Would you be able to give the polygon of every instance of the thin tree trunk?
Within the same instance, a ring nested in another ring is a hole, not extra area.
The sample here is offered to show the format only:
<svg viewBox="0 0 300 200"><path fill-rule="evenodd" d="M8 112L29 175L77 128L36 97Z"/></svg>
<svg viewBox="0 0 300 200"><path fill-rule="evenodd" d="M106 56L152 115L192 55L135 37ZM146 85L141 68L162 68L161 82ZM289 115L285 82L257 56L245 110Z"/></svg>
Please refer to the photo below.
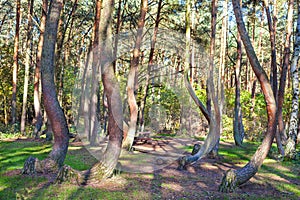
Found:
<svg viewBox="0 0 300 200"><path fill-rule="evenodd" d="M292 60L290 72L292 77L293 94L292 103L292 109L290 118L290 122L288 134L289 137L287 141L285 156L290 159L294 159L296 156L296 149L297 139L298 129L297 131L298 126L298 122L299 100L299 79L298 64L300 49L300 8L299 1L297 1L298 5L298 15L297 26L295 35L294 54Z"/></svg>
<svg viewBox="0 0 300 200"><path fill-rule="evenodd" d="M214 110L212 111L211 109L210 113L214 112L215 120L215 130L219 132L220 132L221 127L221 114L220 109L218 105L218 101L217 96L215 92L214 79L214 71L215 65L214 61L215 49L216 26L218 0L212 0L211 24L211 31L210 52L210 63L208 79L208 91L207 96L210 96L212 101ZM217 157L218 155L219 139L217 143L210 154L214 157ZM220 134L221 133L217 134L220 135Z"/></svg>
<svg viewBox="0 0 300 200"><path fill-rule="evenodd" d="M244 127L242 121L242 112L240 100L240 89L241 85L240 82L241 76L240 72L242 60L242 45L240 33L238 31L237 36L237 60L235 68L235 97L234 114L233 127L235 144L238 146L242 146L243 141L244 137Z"/></svg>
<svg viewBox="0 0 300 200"><path fill-rule="evenodd" d="M27 101L28 90L29 74L29 70L31 62L31 40L32 22L32 17L34 0L28 0L28 14L27 18L28 22L27 34L26 43L26 47L25 70L24 82L23 101L22 107L21 124L21 132L24 136L25 134L26 117Z"/></svg>
<svg viewBox="0 0 300 200"><path fill-rule="evenodd" d="M121 26L121 14L122 4L122 0L119 0L117 13L117 17L116 30L114 41L114 48L113 52L114 56L113 64L114 68L114 72L117 73L117 57L118 47L119 37L119 33Z"/></svg>
<svg viewBox="0 0 300 200"><path fill-rule="evenodd" d="M145 25L145 19L148 8L148 0L141 0L141 6L140 17L138 23L138 27L136 39L135 43L135 47L133 51L133 57L131 61L127 84L127 89L128 103L130 110L130 119L128 132L126 138L124 138L123 145L124 148L130 149L133 143L134 138L135 136L137 123L138 109L137 102L136 104L135 92L137 81L136 79L139 62L140 52L140 47L142 42L144 23Z"/></svg>
<svg viewBox="0 0 300 200"><path fill-rule="evenodd" d="M239 0L232 0L235 15L238 28L248 57L253 70L259 81L260 82L262 91L264 95L266 104L266 108L268 115L268 124L267 129L264 140L250 160L244 167L236 170L232 170L227 171L225 175L219 188L219 190L224 192L231 191L235 190L236 187L246 182L255 175L268 153L274 139L275 134L276 130L276 103L273 92L266 73L261 66L259 62L245 27L242 14L240 5Z"/></svg>
<svg viewBox="0 0 300 200"><path fill-rule="evenodd" d="M93 52L92 50L93 55L92 68L91 90L90 108L89 113L90 120L89 125L90 144L95 147L97 140L96 142L96 138L98 131L98 124L99 122L97 118L97 110L98 98L97 94L99 86L100 61L100 50L99 37L100 27L101 5L101 0L97 0L96 7L96 11L94 23L93 34Z"/></svg>
<svg viewBox="0 0 300 200"><path fill-rule="evenodd" d="M224 86L225 80L224 74L226 63L226 57L227 37L227 30L228 12L227 14L228 6L228 0L225 0L223 3L223 13L222 26L221 45L220 50L221 48L220 55L220 63L219 70L218 85L219 89L218 94L219 97L218 97L220 104L220 109L221 117L224 109L225 97L224 90ZM221 126L220 134L222 134L222 128ZM222 125L222 120L221 123Z"/></svg>
<svg viewBox="0 0 300 200"><path fill-rule="evenodd" d="M43 123L42 118L41 108L40 101L40 96L39 92L40 88L40 71L41 65L42 51L44 39L44 34L46 21L48 6L48 0L43 0L42 7L42 14L40 26L40 33L37 52L36 64L34 80L34 98L35 122L34 135L37 139L39 137L39 133L41 129Z"/></svg>
<svg viewBox="0 0 300 200"><path fill-rule="evenodd" d="M149 87L150 76L150 72L153 66L154 54L155 47L157 36L160 19L160 15L162 7L162 0L159 0L158 4L156 20L155 21L155 25L151 42L151 47L149 55L148 67L147 70L145 87L143 91L143 98L141 102L139 119L140 131L143 132L144 130L144 117L145 107L148 95Z"/></svg>
<svg viewBox="0 0 300 200"><path fill-rule="evenodd" d="M283 139L285 130L283 115L282 111L283 107L285 89L287 72L289 64L290 56L290 40L293 28L293 10L294 0L290 0L289 2L288 11L286 34L284 48L283 64L281 72L280 83L278 93L278 109L277 113L278 117L278 130L279 134Z"/></svg>
<svg viewBox="0 0 300 200"><path fill-rule="evenodd" d="M262 63L263 61L263 59L261 55L262 51L262 42L264 19L264 9L262 8L261 20L260 29L259 37L258 42L258 51L257 56L258 54L258 58ZM252 118L252 114L254 113L255 101L256 95L256 91L257 79L255 75L253 78L253 81L251 93L251 101L250 114L250 118Z"/></svg>
<svg viewBox="0 0 300 200"><path fill-rule="evenodd" d="M19 64L18 66L19 52L18 54L19 48L19 41L20 17L21 13L20 9L21 5L20 0L17 0L16 3L16 21L15 32L14 45L13 64L13 70L12 95L12 99L11 118L11 123L14 124L16 123L17 113L17 106L16 108L17 100L17 78L18 70Z"/></svg>
<svg viewBox="0 0 300 200"><path fill-rule="evenodd" d="M272 78L271 79L271 83L273 91L275 98L276 101L278 96L278 91L277 86L278 88L277 77L277 71L276 52L276 5L276 0L274 2L273 22L272 24L272 20L270 12L268 0L264 0L263 2L266 12L268 24L269 32L270 36L271 50L271 74L270 72ZM275 134L278 151L283 157L284 154L284 150L282 145L280 136L279 131L276 131L276 136Z"/></svg>

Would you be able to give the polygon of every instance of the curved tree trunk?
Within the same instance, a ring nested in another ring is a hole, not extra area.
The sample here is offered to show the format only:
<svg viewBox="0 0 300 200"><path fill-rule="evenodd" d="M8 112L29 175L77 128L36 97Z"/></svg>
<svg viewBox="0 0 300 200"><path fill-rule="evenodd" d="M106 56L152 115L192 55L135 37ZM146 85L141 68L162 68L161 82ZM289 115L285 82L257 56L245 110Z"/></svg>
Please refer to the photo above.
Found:
<svg viewBox="0 0 300 200"><path fill-rule="evenodd" d="M130 149L133 143L136 131L137 121L138 112L138 108L135 95L135 91L137 83L136 82L137 72L139 63L140 51L140 47L142 42L144 23L145 25L145 19L148 8L148 0L141 0L141 6L140 17L138 23L137 37L136 38L135 47L133 51L133 57L131 61L129 74L128 77L127 87L128 103L130 110L130 119L128 132L126 138L124 138L123 147L127 149Z"/></svg>
<svg viewBox="0 0 300 200"><path fill-rule="evenodd" d="M277 72L276 51L276 26L276 1L274 1L274 7L273 18L273 22L272 24L271 12L270 14L269 4L268 0L264 0L263 2L266 12L268 24L269 31L270 35L271 51L271 74L272 80L271 82L274 95L276 101L278 94ZM275 134L278 151L283 157L284 154L284 150L282 144L280 134L278 130Z"/></svg>
<svg viewBox="0 0 300 200"><path fill-rule="evenodd" d="M225 175L219 188L219 190L225 192L229 192L233 191L236 187L246 182L255 175L268 153L274 138L276 129L276 103L272 89L266 73L261 66L259 62L250 40L249 36L246 30L241 11L239 0L232 0L235 15L239 33L240 33L248 57L253 70L259 81L265 98L267 112L268 114L268 124L267 129L264 140L255 153L249 162L242 168L235 170L229 170Z"/></svg>
<svg viewBox="0 0 300 200"><path fill-rule="evenodd" d="M211 31L210 52L210 63L207 88L208 92L207 96L210 96L213 105L212 106L213 110L210 111L210 112L212 116L212 112L214 112L214 118L215 122L214 126L215 126L214 130L219 132L220 133L216 134L220 136L221 126L221 114L220 109L218 103L218 95L216 95L214 83L214 77L215 63L214 59L215 51L215 42L216 32L217 16L217 12L218 0L212 0L211 22ZM211 156L213 157L217 157L218 155L219 142L219 138L215 146L211 152ZM212 126L213 124L209 125Z"/></svg>
<svg viewBox="0 0 300 200"><path fill-rule="evenodd" d="M139 121L140 131L143 132L144 130L144 118L145 107L148 95L149 87L150 76L150 72L153 66L154 54L155 47L157 36L159 23L160 21L160 17L162 6L162 0L159 0L158 4L156 20L155 21L155 25L151 41L151 49L150 49L148 65L144 90L143 91L143 98L141 102L140 110Z"/></svg>
<svg viewBox="0 0 300 200"><path fill-rule="evenodd" d="M291 69L290 70L292 78L293 93L292 106L292 110L290 118L290 122L288 134L289 137L287 141L285 156L290 159L294 159L296 156L296 149L297 137L298 131L297 133L298 123L299 99L299 79L298 64L300 49L300 6L298 1L298 16L296 32L294 48L294 53L291 65Z"/></svg>
<svg viewBox="0 0 300 200"><path fill-rule="evenodd" d="M23 173L33 173L42 169L42 171L49 171L56 172L63 164L68 149L69 139L69 132L64 113L58 102L54 80L54 68L55 46L57 35L58 19L59 21L60 14L62 7L62 0L55 0L50 4L49 13L46 21L45 34L45 39L43 45L42 57L41 64L41 70L42 86L43 98L46 112L49 120L50 120L54 135L54 142L52 150L46 159L39 163L38 160L31 157L25 161ZM36 166L41 166L40 168Z"/></svg>
<svg viewBox="0 0 300 200"><path fill-rule="evenodd" d="M88 182L95 183L99 182L111 176L118 163L118 159L120 154L123 137L123 112L119 86L114 73L113 65L112 42L110 37L112 33L111 21L112 19L112 12L114 1L112 0L102 0L102 7L99 34L100 44L99 48L101 51L101 69L102 81L107 99L108 107L108 130L109 138L107 147L100 161L95 164L91 169L81 172L74 170L66 165L60 169L57 179L58 182L68 181L77 183L78 184L83 184Z"/></svg>

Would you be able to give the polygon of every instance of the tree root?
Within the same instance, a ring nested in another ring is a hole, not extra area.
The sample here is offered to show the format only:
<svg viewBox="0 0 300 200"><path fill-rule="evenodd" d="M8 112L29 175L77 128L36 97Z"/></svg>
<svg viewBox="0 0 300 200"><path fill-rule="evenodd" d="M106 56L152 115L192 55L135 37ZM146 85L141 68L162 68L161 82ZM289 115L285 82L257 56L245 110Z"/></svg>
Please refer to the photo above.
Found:
<svg viewBox="0 0 300 200"><path fill-rule="evenodd" d="M231 169L229 170L225 173L225 174L219 187L219 191L222 192L234 192L238 185L236 179L236 171L232 169Z"/></svg>
<svg viewBox="0 0 300 200"><path fill-rule="evenodd" d="M185 156L184 156L178 159L178 168L176 169L181 170L185 170L188 168L186 167L188 163L187 161L187 157Z"/></svg>
<svg viewBox="0 0 300 200"><path fill-rule="evenodd" d="M63 165L65 166L61 167L57 175L55 183L59 183L60 184L64 182L80 185L84 184L85 182L83 177L84 177L82 172L76 170L71 168L71 167L67 165Z"/></svg>
<svg viewBox="0 0 300 200"><path fill-rule="evenodd" d="M193 155L197 154L201 147L200 144L195 144L193 147L193 149L191 155Z"/></svg>

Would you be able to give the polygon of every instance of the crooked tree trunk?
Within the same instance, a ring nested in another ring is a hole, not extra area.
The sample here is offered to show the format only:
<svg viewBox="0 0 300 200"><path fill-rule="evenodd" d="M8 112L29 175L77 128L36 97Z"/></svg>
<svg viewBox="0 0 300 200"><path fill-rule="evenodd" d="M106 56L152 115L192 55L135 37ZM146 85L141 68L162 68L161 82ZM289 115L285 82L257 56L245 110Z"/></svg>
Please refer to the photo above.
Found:
<svg viewBox="0 0 300 200"><path fill-rule="evenodd" d="M41 65L42 90L44 103L48 118L50 120L54 135L54 142L52 150L46 159L40 162L35 159L38 162L32 162L33 159L31 157L25 161L23 173L33 173L39 169L34 166L42 166L43 171L57 171L63 164L68 149L69 137L69 132L65 117L61 107L60 106L57 97L54 80L54 68L55 46L57 35L58 19L59 21L60 14L62 7L62 0L54 0L51 5L49 9L49 14L46 21L45 34L45 38L43 46ZM29 171L25 169L34 169Z"/></svg>
<svg viewBox="0 0 300 200"><path fill-rule="evenodd" d="M157 36L159 23L160 21L160 15L162 7L162 0L159 0L158 4L156 20L155 21L155 25L152 38L151 41L151 49L150 49L148 65L144 90L143 91L143 98L141 102L139 119L140 121L139 120L140 131L143 132L144 130L144 117L145 107L148 95L149 87L150 76L150 72L153 66L154 54L155 47Z"/></svg>
<svg viewBox="0 0 300 200"><path fill-rule="evenodd" d="M293 95L292 104L292 109L290 118L290 122L288 134L289 139L288 137L286 148L285 157L290 159L294 159L296 156L296 148L298 129L297 131L298 126L298 122L299 100L299 79L298 64L300 49L300 9L299 0L298 2L298 16L295 40L294 49L294 53L291 65L290 74L291 72L292 80Z"/></svg>
<svg viewBox="0 0 300 200"><path fill-rule="evenodd" d="M235 143L238 146L242 146L243 141L244 137L244 127L242 121L242 112L240 100L240 89L241 85L240 82L241 76L240 72L242 60L242 47L241 38L239 33L237 33L237 60L235 68L235 81L236 85L235 90L235 97L234 114L233 127L233 131Z"/></svg>
<svg viewBox="0 0 300 200"><path fill-rule="evenodd" d="M241 10L239 0L232 0L235 15L239 33L240 33L248 57L253 70L259 81L265 98L267 112L268 114L268 121L267 130L265 136L261 144L249 162L242 168L235 170L229 170L224 176L221 184L219 190L223 192L229 192L234 191L235 188L246 182L255 175L268 153L275 136L276 128L276 103L272 89L266 73L261 66L259 62L245 27Z"/></svg>
<svg viewBox="0 0 300 200"><path fill-rule="evenodd" d="M21 5L20 0L17 0L16 3L16 25L14 43L13 65L13 74L12 87L12 98L11 117L11 124L15 124L16 123L17 109L16 105L17 99L17 84L18 64L19 52L18 54L19 48L19 37L20 21L20 17L21 13L20 9Z"/></svg>
<svg viewBox="0 0 300 200"><path fill-rule="evenodd" d="M111 23L112 19L112 12L114 1L112 0L102 0L102 8L99 34L101 55L101 68L102 82L104 87L104 91L107 98L108 110L108 130L109 140L105 151L100 160L89 170L82 172L74 170L66 165L60 169L57 179L58 182L68 181L78 183L76 184L93 183L97 183L111 176L118 163L118 159L120 154L123 137L123 112L119 86L116 78L114 74L113 63L112 65L113 59L112 48L111 46L112 42L110 37L112 33Z"/></svg>
<svg viewBox="0 0 300 200"><path fill-rule="evenodd" d="M275 99L276 100L278 96L278 92L277 73L276 51L276 5L276 1L274 1L275 5L273 15L273 24L272 21L271 15L270 13L269 4L268 0L264 0L263 2L266 12L268 24L269 32L270 36L271 52L271 83ZM278 151L283 157L284 154L284 150L282 144L280 134L277 130L275 134Z"/></svg>
<svg viewBox="0 0 300 200"><path fill-rule="evenodd" d="M37 52L36 64L34 80L34 103L35 117L35 121L34 119L35 126L33 134L37 138L39 137L39 133L41 129L43 123L42 119L42 115L40 101L40 96L39 92L40 86L40 73L41 65L42 51L44 38L44 34L46 21L48 6L48 0L43 0L42 9L42 14L40 26L40 33Z"/></svg>
<svg viewBox="0 0 300 200"><path fill-rule="evenodd" d="M222 118L219 106L218 105L218 95L216 95L214 83L214 77L215 61L214 63L215 47L216 28L217 18L217 10L218 0L212 0L211 22L211 31L210 52L210 63L209 68L208 83L207 88L208 92L207 96L210 96L213 104L212 106L213 110L210 110L210 112L211 116L213 111L214 113L214 119L216 124L213 126L217 126L213 129L218 132L220 133L216 134L220 136L221 124L221 118ZM219 142L219 138L215 146L211 152L211 156L213 157L217 157L218 155ZM210 128L212 125L214 124L210 124Z"/></svg>
<svg viewBox="0 0 300 200"><path fill-rule="evenodd" d="M220 137L220 126L215 122L219 120L220 119L217 119L219 115L217 113L214 115L210 115L203 103L200 100L195 93L190 83L188 73L188 69L186 69L185 72L185 79L184 77L185 85L189 93L193 100L199 108L207 120L209 124L209 132L205 140L203 145L201 147L197 146L195 146L191 155L188 155L180 158L178 164L178 169L181 170L185 169L187 165L197 161L199 160L211 152L218 142ZM215 101L213 101L214 105L214 109L218 112L219 107L218 109L218 104L214 104L216 103L216 99L214 97ZM210 85L214 84L210 81L208 81L209 85ZM215 120L216 117L217 120Z"/></svg>
<svg viewBox="0 0 300 200"><path fill-rule="evenodd" d="M123 147L127 149L130 149L133 143L136 131L138 112L138 108L136 100L135 93L137 83L136 76L137 78L137 73L139 62L140 53L140 49L142 41L144 25L145 23L145 19L148 8L148 0L141 0L141 6L140 17L138 23L137 38L136 36L135 46L133 52L133 57L131 61L129 74L128 76L127 89L128 103L130 110L130 119L128 132L126 137L123 142Z"/></svg>

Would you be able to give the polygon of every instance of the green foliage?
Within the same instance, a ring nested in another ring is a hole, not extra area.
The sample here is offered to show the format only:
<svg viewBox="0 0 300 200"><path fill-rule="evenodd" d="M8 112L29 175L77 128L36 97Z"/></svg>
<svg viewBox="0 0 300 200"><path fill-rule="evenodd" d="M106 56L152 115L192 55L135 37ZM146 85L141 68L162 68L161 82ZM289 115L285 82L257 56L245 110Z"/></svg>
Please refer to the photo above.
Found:
<svg viewBox="0 0 300 200"><path fill-rule="evenodd" d="M179 115L180 117L181 108L179 100L177 96L174 91L166 86L162 85L154 86L154 85L148 90L152 92L147 96L147 104L145 107L145 125L151 124L157 128L157 131L165 129L178 129L180 125L180 120Z"/></svg>

